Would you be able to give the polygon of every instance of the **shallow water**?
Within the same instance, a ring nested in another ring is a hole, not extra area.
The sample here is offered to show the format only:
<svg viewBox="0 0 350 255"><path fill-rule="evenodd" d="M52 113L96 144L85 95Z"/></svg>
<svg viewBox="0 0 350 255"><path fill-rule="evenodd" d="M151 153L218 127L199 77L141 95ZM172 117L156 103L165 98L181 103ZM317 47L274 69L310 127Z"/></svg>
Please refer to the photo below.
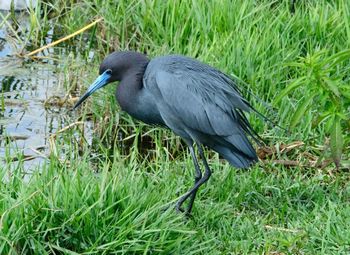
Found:
<svg viewBox="0 0 350 255"><path fill-rule="evenodd" d="M50 60L44 60L40 62L36 62L30 61L26 63L23 59L16 57L16 54L22 46L11 33L5 23L0 29L0 89L1 93L0 100L0 167L6 164L10 164L16 167L19 157L24 157L24 168L30 172L38 166L44 163L49 152L49 136L65 126L72 122L66 113L68 108L49 107L45 108L45 101L52 96L64 97L65 93L60 76L54 61ZM22 13L18 13L18 19L22 28L28 27L29 17ZM43 56L53 54L53 48L43 52ZM51 41L50 37L47 37L46 44Z"/></svg>

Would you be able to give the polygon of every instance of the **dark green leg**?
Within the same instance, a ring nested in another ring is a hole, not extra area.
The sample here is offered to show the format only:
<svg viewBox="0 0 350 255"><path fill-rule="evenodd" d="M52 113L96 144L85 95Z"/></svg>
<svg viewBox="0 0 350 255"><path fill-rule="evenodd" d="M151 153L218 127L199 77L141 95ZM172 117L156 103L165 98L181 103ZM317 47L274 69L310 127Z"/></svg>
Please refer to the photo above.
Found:
<svg viewBox="0 0 350 255"><path fill-rule="evenodd" d="M196 174L195 172L194 184L196 184L202 177L202 173L195 154L193 146L191 146L189 147L191 155L193 159L194 167L195 165ZM198 190L197 188L191 195L187 210L186 214L187 213L190 214L192 210L193 204Z"/></svg>
<svg viewBox="0 0 350 255"><path fill-rule="evenodd" d="M206 182L207 182L211 175L211 171L204 156L204 154L200 144L198 144L198 149L204 165L205 167L205 172L203 177L199 179L191 189L179 199L176 205L176 210L178 211L182 211L181 207L185 200L189 198L191 195L191 200L188 209L186 213L190 213L192 209L193 203L196 193L200 186ZM196 173L196 177L199 176L200 169L196 157L195 157L193 148L192 146L192 150L191 154L195 163ZM193 196L193 200L192 202L192 198Z"/></svg>

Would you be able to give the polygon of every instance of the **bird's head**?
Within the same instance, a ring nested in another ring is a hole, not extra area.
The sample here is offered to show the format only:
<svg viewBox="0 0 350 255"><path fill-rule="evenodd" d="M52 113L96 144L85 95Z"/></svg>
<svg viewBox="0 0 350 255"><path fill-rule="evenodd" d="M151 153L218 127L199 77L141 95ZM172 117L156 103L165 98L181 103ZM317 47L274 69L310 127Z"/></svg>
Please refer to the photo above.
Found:
<svg viewBox="0 0 350 255"><path fill-rule="evenodd" d="M82 95L75 105L73 109L75 109L92 94L99 89L114 81L120 81L127 75L131 73L137 74L139 68L145 66L149 61L147 57L143 54L135 52L129 51L125 51L121 52L114 52L107 56L103 61L100 66L99 71L99 75L97 78L90 86L83 96Z"/></svg>

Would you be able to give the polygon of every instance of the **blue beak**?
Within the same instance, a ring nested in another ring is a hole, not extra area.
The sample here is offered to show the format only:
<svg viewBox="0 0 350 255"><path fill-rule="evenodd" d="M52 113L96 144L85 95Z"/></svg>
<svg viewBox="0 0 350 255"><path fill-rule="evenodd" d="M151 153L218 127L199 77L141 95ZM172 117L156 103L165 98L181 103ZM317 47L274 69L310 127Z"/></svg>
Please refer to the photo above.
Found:
<svg viewBox="0 0 350 255"><path fill-rule="evenodd" d="M74 110L84 101L93 93L97 90L103 87L109 83L109 79L111 78L112 74L111 75L111 70L108 69L98 77L88 89L85 93L78 101L74 106L73 109Z"/></svg>

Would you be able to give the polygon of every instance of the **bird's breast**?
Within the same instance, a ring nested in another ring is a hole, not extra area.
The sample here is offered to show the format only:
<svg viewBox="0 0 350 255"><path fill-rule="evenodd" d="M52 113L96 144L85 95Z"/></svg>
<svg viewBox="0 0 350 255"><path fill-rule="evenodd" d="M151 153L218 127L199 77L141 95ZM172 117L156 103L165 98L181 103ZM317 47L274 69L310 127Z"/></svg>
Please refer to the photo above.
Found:
<svg viewBox="0 0 350 255"><path fill-rule="evenodd" d="M131 95L123 93L124 92L117 89L116 98L122 110L126 112L134 118L142 121L147 124L164 126L165 124L159 112L157 104L155 99L153 95L148 92L145 88L144 88Z"/></svg>

